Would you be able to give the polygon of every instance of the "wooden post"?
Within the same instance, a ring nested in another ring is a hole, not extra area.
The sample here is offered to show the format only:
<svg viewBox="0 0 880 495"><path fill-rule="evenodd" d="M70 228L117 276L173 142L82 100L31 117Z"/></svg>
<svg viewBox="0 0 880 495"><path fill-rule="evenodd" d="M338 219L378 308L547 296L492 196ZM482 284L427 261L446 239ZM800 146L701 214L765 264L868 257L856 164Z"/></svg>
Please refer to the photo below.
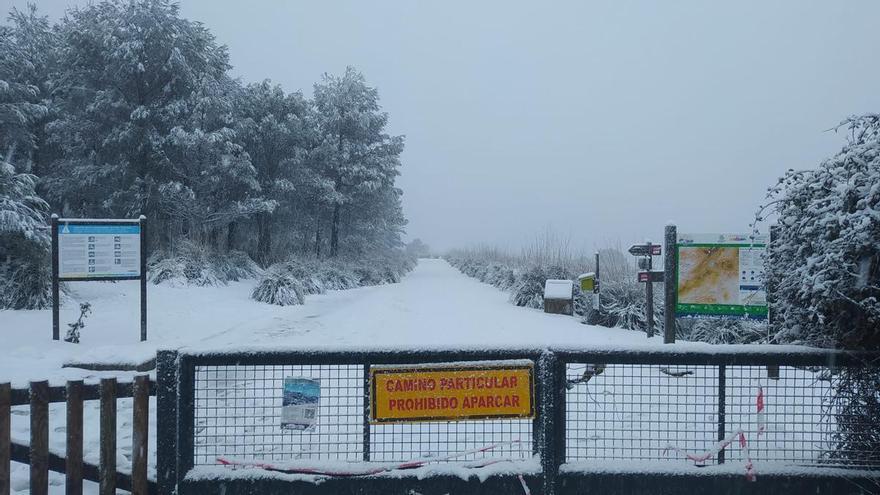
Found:
<svg viewBox="0 0 880 495"><path fill-rule="evenodd" d="M48 402L49 390L47 381L30 382L30 494L35 495L48 495Z"/></svg>
<svg viewBox="0 0 880 495"><path fill-rule="evenodd" d="M100 495L115 495L116 483L116 378L105 378L100 381L100 438L99 491Z"/></svg>
<svg viewBox="0 0 880 495"><path fill-rule="evenodd" d="M594 287L595 307L596 311L601 311L600 286L600 255L597 250L595 253L595 278Z"/></svg>
<svg viewBox="0 0 880 495"><path fill-rule="evenodd" d="M66 406L67 410L66 429L66 455L65 468L66 472L65 491L66 495L82 495L83 487L83 381L68 381L66 385Z"/></svg>
<svg viewBox="0 0 880 495"><path fill-rule="evenodd" d="M676 260L677 230L676 225L666 225L665 231L664 284L664 343L674 343L676 339L676 320L675 313L677 302L677 272Z"/></svg>
<svg viewBox="0 0 880 495"><path fill-rule="evenodd" d="M719 365L718 370L718 426L717 439L719 443L725 439L726 433L726 365ZM718 464L723 464L725 461L725 452L722 448L717 455Z"/></svg>
<svg viewBox="0 0 880 495"><path fill-rule="evenodd" d="M52 284L52 338L56 341L60 339L60 293L59 270L58 216L55 214L51 214L51 245L52 249L51 258Z"/></svg>
<svg viewBox="0 0 880 495"><path fill-rule="evenodd" d="M653 283L650 277L650 274L652 270L652 262L653 258L652 251L652 244L649 240L646 244L648 254L647 259L648 261L647 266L647 270L649 277L646 283L646 314L647 334L648 338L652 338L654 334L653 295Z"/></svg>
<svg viewBox="0 0 880 495"><path fill-rule="evenodd" d="M149 375L140 375L135 377L133 389L133 419L132 426L133 430L132 443L132 495L148 495L147 472L148 440L149 382Z"/></svg>
<svg viewBox="0 0 880 495"><path fill-rule="evenodd" d="M10 482L11 472L11 387L10 383L0 383L0 495L9 495L11 488Z"/></svg>

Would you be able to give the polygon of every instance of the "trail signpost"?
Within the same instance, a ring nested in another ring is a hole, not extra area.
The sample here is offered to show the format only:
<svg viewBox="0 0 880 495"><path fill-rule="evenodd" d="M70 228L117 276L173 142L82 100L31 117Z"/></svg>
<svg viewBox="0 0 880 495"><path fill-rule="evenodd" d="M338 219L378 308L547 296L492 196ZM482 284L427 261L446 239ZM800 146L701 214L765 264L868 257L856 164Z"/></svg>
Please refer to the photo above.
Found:
<svg viewBox="0 0 880 495"><path fill-rule="evenodd" d="M643 283L650 283L661 282L663 281L664 273L663 271L643 271L638 273L638 282Z"/></svg>
<svg viewBox="0 0 880 495"><path fill-rule="evenodd" d="M53 331L53 340L60 340L60 326L59 317L61 281L95 281L140 280L141 298L141 342L147 339L146 292L146 219L143 215L138 219L129 220L117 219L61 219L54 214L51 218L52 248Z"/></svg>
<svg viewBox="0 0 880 495"><path fill-rule="evenodd" d="M634 256L643 257L639 261L638 265L641 270L638 274L638 282L646 284L646 306L647 334L649 338L653 337L654 331L653 302L653 283L663 281L663 272L656 271L652 271L653 256L659 256L661 253L661 246L654 244L649 241L644 244L639 244L633 245L629 248L628 252Z"/></svg>
<svg viewBox="0 0 880 495"><path fill-rule="evenodd" d="M645 244L637 244L630 247L628 251L631 255L636 256L659 256L661 253L661 245L652 244L649 242Z"/></svg>

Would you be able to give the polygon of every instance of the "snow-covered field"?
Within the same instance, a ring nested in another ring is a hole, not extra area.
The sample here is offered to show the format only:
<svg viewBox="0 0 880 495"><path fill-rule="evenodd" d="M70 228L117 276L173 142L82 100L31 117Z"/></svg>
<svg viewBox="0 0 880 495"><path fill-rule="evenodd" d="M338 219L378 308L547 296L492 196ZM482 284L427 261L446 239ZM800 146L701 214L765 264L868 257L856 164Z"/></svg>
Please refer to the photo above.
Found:
<svg viewBox="0 0 880 495"><path fill-rule="evenodd" d="M62 384L66 379L81 378L89 382L112 373L125 379L133 373L95 372L60 366L69 359L136 360L154 353L156 348L235 349L254 347L324 348L331 349L458 347L465 348L517 348L616 346L625 347L663 345L660 338L648 340L642 332L582 325L577 318L545 314L538 310L519 308L508 303L506 293L466 277L442 260L421 260L417 268L399 284L363 288L310 296L304 306L277 307L251 301L248 297L254 282L238 282L222 288L149 286L149 342L138 343L138 288L136 283L71 283L72 293L61 313L61 322L74 321L79 301L91 302L93 309L78 345L51 341L51 311L0 311L0 334L5 344L0 352L0 381L12 381L15 387L26 386L28 380L49 379L52 384ZM620 449L637 439L640 418L658 406L649 402L614 405L609 397L626 387L610 368L584 406L590 410L590 428L575 432L572 442L596 452L597 445L606 445L602 435L609 436L607 449ZM129 464L131 404L124 400L119 402L119 465L124 469ZM713 398L707 403L694 418L706 431L688 438L687 447L696 447L713 438ZM97 403L86 405L86 460L97 463ZM50 444L53 451L64 453L64 404L56 404L51 407ZM19 406L13 413L13 439L26 444L28 440L28 409ZM500 431L506 440L529 435L530 425L506 425ZM13 489L26 491L27 466L14 466ZM387 443L412 442L406 426L388 432ZM151 408L150 441L150 473L155 467L155 410ZM463 446L481 445L486 428L461 438ZM666 385L651 386L650 397L660 397L665 386L681 387L672 380ZM442 424L422 434L439 441ZM631 431L617 441L610 438L615 427ZM711 372L699 370L699 383L712 383ZM359 424L359 404L350 404L355 424ZM607 401L611 404L599 417L594 406ZM680 343L675 346L705 348L704 344ZM650 448L659 452L663 446L660 438ZM205 457L220 453L213 449L202 449ZM348 440L358 432L339 431ZM53 475L56 490L63 478ZM360 371L348 378L357 383ZM596 430L602 423L609 427L603 432Z"/></svg>

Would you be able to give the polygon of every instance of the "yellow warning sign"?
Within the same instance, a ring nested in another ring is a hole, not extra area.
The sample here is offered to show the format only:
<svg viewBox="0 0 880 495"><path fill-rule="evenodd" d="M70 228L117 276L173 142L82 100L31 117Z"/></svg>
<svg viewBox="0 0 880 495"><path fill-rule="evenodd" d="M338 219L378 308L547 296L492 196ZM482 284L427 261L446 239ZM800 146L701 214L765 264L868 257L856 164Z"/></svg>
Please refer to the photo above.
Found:
<svg viewBox="0 0 880 495"><path fill-rule="evenodd" d="M441 366L371 367L371 418L374 423L516 418L534 418L534 365L528 361L523 364L478 366Z"/></svg>

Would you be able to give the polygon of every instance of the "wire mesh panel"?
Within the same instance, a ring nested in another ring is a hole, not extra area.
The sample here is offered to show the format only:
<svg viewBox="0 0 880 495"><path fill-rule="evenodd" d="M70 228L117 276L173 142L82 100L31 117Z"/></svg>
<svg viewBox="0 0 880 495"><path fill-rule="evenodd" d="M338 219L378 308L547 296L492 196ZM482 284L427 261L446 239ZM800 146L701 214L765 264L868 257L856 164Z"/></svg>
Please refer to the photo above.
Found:
<svg viewBox="0 0 880 495"><path fill-rule="evenodd" d="M677 460L670 446L691 450L703 450L715 443L717 436L717 396L718 368L711 366L693 366L610 364L568 364L566 368L567 381L566 406L566 461L574 461L588 459L611 460Z"/></svg>
<svg viewBox="0 0 880 495"><path fill-rule="evenodd" d="M363 447L363 365L230 365L226 366L196 366L194 389L194 465L216 465L218 456L245 460L275 460L316 459L362 460ZM314 426L304 431L282 429L282 405L285 378L302 378L316 380L320 385L320 397Z"/></svg>
<svg viewBox="0 0 880 495"><path fill-rule="evenodd" d="M865 383L851 383L852 376L875 376L880 370L870 367L863 368L797 367L730 367L727 383L728 403L728 423L730 431L742 430L747 433L748 451L752 460L802 466L836 465L854 467L880 467L880 455L877 450L880 439L880 429L871 419L871 392L864 388ZM874 388L874 418L880 396L880 379L869 380L868 385ZM734 459L744 459L745 452L736 448L729 456ZM758 412L759 401L762 411Z"/></svg>
<svg viewBox="0 0 880 495"><path fill-rule="evenodd" d="M703 465L724 462L749 462L790 466L836 466L880 468L880 429L869 419L880 413L880 378L876 364L836 368L827 366L733 365L569 364L567 369L566 418L566 460L672 461Z"/></svg>
<svg viewBox="0 0 880 495"><path fill-rule="evenodd" d="M504 420L454 421L402 424L389 424L371 425L371 460L382 461L396 461L414 459L422 457L448 457L452 460L456 461L486 458L524 459L532 456L533 449L532 436L532 421L528 419Z"/></svg>

